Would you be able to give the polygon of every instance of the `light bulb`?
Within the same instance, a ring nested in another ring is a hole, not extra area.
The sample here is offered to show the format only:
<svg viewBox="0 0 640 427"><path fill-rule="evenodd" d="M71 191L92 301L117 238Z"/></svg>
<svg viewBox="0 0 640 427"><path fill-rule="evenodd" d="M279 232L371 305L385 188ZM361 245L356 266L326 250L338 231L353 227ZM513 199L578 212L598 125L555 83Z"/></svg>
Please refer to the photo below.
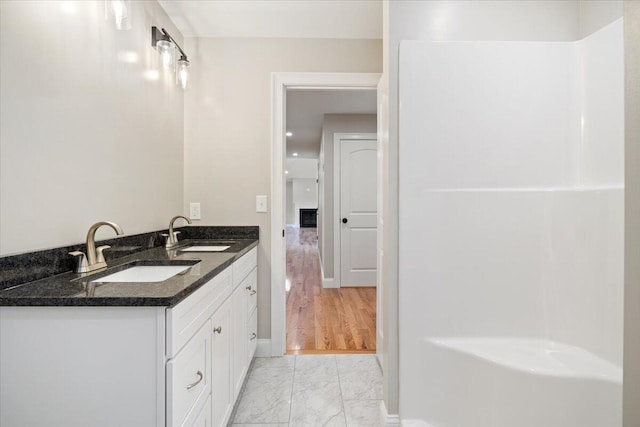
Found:
<svg viewBox="0 0 640 427"><path fill-rule="evenodd" d="M164 68L171 68L173 64L174 60L175 44L168 40L159 40L156 44L156 48L160 54L162 64Z"/></svg>
<svg viewBox="0 0 640 427"><path fill-rule="evenodd" d="M178 84L184 89L186 89L188 85L189 81L189 71L190 63L186 58L182 57L177 63L176 79Z"/></svg>

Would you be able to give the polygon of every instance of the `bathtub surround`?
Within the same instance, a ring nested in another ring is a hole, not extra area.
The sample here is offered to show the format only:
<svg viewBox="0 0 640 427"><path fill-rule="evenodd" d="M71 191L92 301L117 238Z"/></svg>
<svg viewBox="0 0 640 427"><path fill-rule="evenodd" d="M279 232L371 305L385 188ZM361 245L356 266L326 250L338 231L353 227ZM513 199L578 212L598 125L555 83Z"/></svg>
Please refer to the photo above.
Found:
<svg viewBox="0 0 640 427"><path fill-rule="evenodd" d="M404 422L482 427L621 425L623 266L623 140L624 118L622 19L578 42L403 42L400 47L400 206L400 413ZM532 389L539 398L518 396L519 389Z"/></svg>
<svg viewBox="0 0 640 427"><path fill-rule="evenodd" d="M72 245L39 251L0 257L0 290L13 286L42 279L51 276L73 271L78 261L68 252L85 249L85 242ZM96 242L97 246L102 245L108 245L112 247L104 252L105 257L108 262L114 261L120 258L146 250L164 246L165 238L160 235L169 231L165 229L151 232L108 239ZM257 226L226 226L222 227L212 226L187 226L175 229L181 232L180 240L192 239L198 240L237 239L252 239L257 240L259 236L259 230Z"/></svg>
<svg viewBox="0 0 640 427"><path fill-rule="evenodd" d="M382 307L379 314L383 320L383 334L377 343L385 376L385 408L391 419L398 411L397 371L398 367L397 341L398 331L398 290L402 288L398 283L398 221L397 216L398 190L403 184L398 182L398 119L399 109L398 98L399 74L398 49L402 40L449 41L575 41L607 25L622 16L622 1L444 1L435 0L431 1L384 1L383 11L384 45L383 76L379 85L380 125L379 129L383 150L383 182L384 204L382 211L384 219L383 243L384 259Z"/></svg>

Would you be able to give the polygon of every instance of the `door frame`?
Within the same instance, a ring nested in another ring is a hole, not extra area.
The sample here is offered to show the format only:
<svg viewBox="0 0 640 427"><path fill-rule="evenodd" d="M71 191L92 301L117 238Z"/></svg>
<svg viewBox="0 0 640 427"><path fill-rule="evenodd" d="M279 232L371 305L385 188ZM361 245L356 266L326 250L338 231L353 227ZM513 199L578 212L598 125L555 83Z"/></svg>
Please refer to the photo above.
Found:
<svg viewBox="0 0 640 427"><path fill-rule="evenodd" d="M271 356L284 356L286 349L286 292L285 287L286 273L285 269L286 257L286 248L284 236L286 207L284 206L286 186L284 173L286 118L286 91L299 89L354 90L377 90L381 74L377 73L331 73L275 72L271 74L271 234L271 343Z"/></svg>
<svg viewBox="0 0 640 427"><path fill-rule="evenodd" d="M333 144L334 157L333 162L334 173L333 180L334 226L333 232L334 242L334 288L340 288L342 283L341 276L341 266L342 262L341 255L341 232L342 228L339 224L341 216L341 161L341 146L340 141L345 140L375 140L377 148L377 134L373 133L334 133Z"/></svg>

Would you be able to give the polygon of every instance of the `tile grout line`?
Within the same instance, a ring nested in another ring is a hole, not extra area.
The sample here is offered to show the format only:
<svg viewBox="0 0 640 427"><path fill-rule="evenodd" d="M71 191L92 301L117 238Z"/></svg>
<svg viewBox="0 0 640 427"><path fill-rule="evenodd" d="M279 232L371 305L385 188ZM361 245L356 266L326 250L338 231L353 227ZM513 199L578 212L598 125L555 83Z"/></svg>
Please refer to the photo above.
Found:
<svg viewBox="0 0 640 427"><path fill-rule="evenodd" d="M296 373L297 365L297 360L298 356L297 355L292 357L294 357L294 366L292 378L291 390L290 401L289 416L287 424L287 427L291 425L292 408L293 398L293 391L295 384Z"/></svg>
<svg viewBox="0 0 640 427"><path fill-rule="evenodd" d="M340 377L340 373L337 361L337 357L334 355L334 357L336 365L336 369L338 380L339 387L340 391L340 399L342 407L344 420L345 422L345 426L348 427L348 425L346 415L346 411L344 403L344 396L342 390L342 382Z"/></svg>

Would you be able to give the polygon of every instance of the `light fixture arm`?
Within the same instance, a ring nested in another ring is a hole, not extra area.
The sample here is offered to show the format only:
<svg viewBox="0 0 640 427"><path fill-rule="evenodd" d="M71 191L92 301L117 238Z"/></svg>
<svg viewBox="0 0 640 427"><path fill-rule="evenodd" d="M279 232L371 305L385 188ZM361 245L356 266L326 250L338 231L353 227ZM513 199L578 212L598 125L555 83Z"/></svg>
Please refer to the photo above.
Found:
<svg viewBox="0 0 640 427"><path fill-rule="evenodd" d="M186 54L180 46L167 31L163 28L162 27L162 31L165 36L166 36L175 44L181 55L181 59L187 60L187 56Z"/></svg>

